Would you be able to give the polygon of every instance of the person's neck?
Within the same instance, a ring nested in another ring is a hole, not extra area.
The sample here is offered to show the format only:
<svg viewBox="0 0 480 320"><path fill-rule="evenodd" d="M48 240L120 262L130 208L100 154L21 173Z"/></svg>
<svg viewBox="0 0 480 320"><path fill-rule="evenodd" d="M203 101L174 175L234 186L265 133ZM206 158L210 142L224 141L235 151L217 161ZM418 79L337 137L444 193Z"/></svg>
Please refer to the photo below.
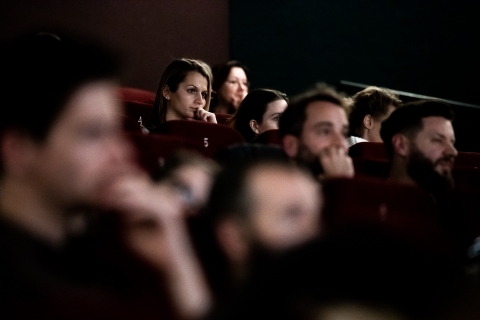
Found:
<svg viewBox="0 0 480 320"><path fill-rule="evenodd" d="M390 170L389 179L389 180L394 182L415 185L416 183L408 174L407 170L407 166L404 160L402 159L394 158L392 161Z"/></svg>
<svg viewBox="0 0 480 320"><path fill-rule="evenodd" d="M64 244L66 236L66 226L62 210L46 197L37 189L28 184L21 181L3 180L0 186L0 214L7 220L25 230L31 234L46 241L55 247L60 247Z"/></svg>

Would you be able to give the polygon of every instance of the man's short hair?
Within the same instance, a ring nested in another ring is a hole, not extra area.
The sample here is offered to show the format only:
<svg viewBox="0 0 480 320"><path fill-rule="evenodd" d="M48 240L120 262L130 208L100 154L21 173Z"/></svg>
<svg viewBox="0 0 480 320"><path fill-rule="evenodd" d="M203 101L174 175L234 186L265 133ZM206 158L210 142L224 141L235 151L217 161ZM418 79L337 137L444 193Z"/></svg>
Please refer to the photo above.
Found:
<svg viewBox="0 0 480 320"><path fill-rule="evenodd" d="M0 94L1 100L0 133L8 129L12 129L21 131L38 141L44 140L48 134L53 124L63 110L69 98L80 86L93 81L112 78L117 72L117 61L111 53L96 45L72 37L48 33L38 33L27 35L0 45Z"/></svg>
<svg viewBox="0 0 480 320"><path fill-rule="evenodd" d="M279 123L279 135L281 140L286 135L292 135L298 137L302 134L303 125L306 120L306 110L308 105L313 102L320 101L329 102L337 105L345 110L346 110L346 105L345 96L337 92L334 88L322 83L323 84L317 84L314 88L296 96L288 103L288 106L280 118Z"/></svg>
<svg viewBox="0 0 480 320"><path fill-rule="evenodd" d="M380 135L384 142L387 153L391 159L393 155L392 137L398 133L402 133L412 138L421 130L423 129L423 118L436 116L444 118L453 122L454 114L452 107L447 103L441 100L419 100L417 101L408 103L396 109L382 124Z"/></svg>
<svg viewBox="0 0 480 320"><path fill-rule="evenodd" d="M363 135L364 131L363 121L366 115L369 115L376 120L379 120L387 114L391 105L396 108L400 106L402 102L394 91L388 89L371 86L355 94L352 98L353 102L351 106L349 117L349 135L360 137Z"/></svg>

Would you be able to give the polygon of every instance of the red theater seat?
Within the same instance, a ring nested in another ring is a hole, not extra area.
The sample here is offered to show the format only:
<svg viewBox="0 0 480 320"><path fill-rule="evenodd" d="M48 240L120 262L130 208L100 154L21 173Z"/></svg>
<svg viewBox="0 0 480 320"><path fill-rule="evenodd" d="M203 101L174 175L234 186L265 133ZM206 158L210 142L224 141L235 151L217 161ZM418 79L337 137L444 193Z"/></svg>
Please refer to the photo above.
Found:
<svg viewBox="0 0 480 320"><path fill-rule="evenodd" d="M169 136L157 134L130 133L126 136L131 140L137 151L137 158L139 165L147 171L150 175L155 175L164 163L166 158L181 150L189 150L196 151L202 154L205 149L202 144L180 137Z"/></svg>
<svg viewBox="0 0 480 320"><path fill-rule="evenodd" d="M153 107L151 104L139 102L125 101L124 102L124 109L125 114L136 121L140 121L140 116L141 118L141 122L144 126L148 126L150 119L152 113Z"/></svg>
<svg viewBox="0 0 480 320"><path fill-rule="evenodd" d="M427 246L431 248L437 245L449 246L449 242L441 228L436 215L436 206L429 194L420 188L404 184L398 184L376 179L334 179L324 183L325 206L323 214L324 222L327 228L332 229L348 227L358 225L368 225L383 229L408 241Z"/></svg>
<svg viewBox="0 0 480 320"><path fill-rule="evenodd" d="M120 115L122 122L123 130L127 132L134 132L141 133L142 131L141 127L139 122L128 116L121 114L123 115Z"/></svg>
<svg viewBox="0 0 480 320"><path fill-rule="evenodd" d="M369 177L373 177L377 178L386 179L389 177L390 164L388 160L380 159L355 158L352 158L353 164L354 164L355 174L356 177L363 177L361 176Z"/></svg>
<svg viewBox="0 0 480 320"><path fill-rule="evenodd" d="M232 118L232 115L228 114L220 113L215 113L216 119L218 124L226 125L228 121Z"/></svg>
<svg viewBox="0 0 480 320"><path fill-rule="evenodd" d="M228 146L244 143L245 142L242 136L235 130L227 126L202 121L186 120L172 120L161 124L154 132L158 133L177 136L194 141L204 146L204 155L211 158L221 149Z"/></svg>
<svg viewBox="0 0 480 320"><path fill-rule="evenodd" d="M252 142L255 143L263 144L268 145L276 145L281 146L281 144L279 136L279 130L267 130L256 137Z"/></svg>
<svg viewBox="0 0 480 320"><path fill-rule="evenodd" d="M459 152L458 155L455 160L455 167L470 168L476 168L480 169L480 153L470 152Z"/></svg>
<svg viewBox="0 0 480 320"><path fill-rule="evenodd" d="M135 88L127 87L121 87L118 91L119 96L121 100L135 102L141 102L146 103L153 104L155 100L155 93L147 90Z"/></svg>
<svg viewBox="0 0 480 320"><path fill-rule="evenodd" d="M388 158L385 147L383 143L369 142L361 142L354 145L349 148L349 155L353 158L360 158L379 159L388 160Z"/></svg>

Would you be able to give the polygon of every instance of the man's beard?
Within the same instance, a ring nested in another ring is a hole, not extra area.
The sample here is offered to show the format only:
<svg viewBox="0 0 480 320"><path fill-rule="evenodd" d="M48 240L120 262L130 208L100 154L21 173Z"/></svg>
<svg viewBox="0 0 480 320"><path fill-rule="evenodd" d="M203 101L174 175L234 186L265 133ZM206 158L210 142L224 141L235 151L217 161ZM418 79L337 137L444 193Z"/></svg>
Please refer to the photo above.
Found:
<svg viewBox="0 0 480 320"><path fill-rule="evenodd" d="M454 181L450 171L445 170L442 174L435 170L435 168L441 161L453 161L453 157L451 156L442 157L433 162L429 159L415 146L410 153L409 160L407 166L407 173L416 183L437 198L445 195L454 189Z"/></svg>
<svg viewBox="0 0 480 320"><path fill-rule="evenodd" d="M306 145L300 143L298 153L295 160L299 166L302 166L312 173L315 177L318 177L319 175L324 173L324 170L320 162L319 157L311 152Z"/></svg>

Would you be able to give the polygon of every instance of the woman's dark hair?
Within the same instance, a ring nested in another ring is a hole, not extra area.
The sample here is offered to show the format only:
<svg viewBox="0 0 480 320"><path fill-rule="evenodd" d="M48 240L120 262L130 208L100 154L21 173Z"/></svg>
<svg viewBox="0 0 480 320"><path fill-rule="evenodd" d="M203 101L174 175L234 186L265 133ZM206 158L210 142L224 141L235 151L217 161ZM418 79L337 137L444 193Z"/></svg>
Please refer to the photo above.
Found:
<svg viewBox="0 0 480 320"><path fill-rule="evenodd" d="M254 120L261 125L263 116L267 110L267 105L273 101L282 100L288 101L286 94L275 90L267 89L257 89L252 91L247 95L230 121L229 125L239 132L247 142L252 140L257 136L250 126L250 121Z"/></svg>
<svg viewBox="0 0 480 320"><path fill-rule="evenodd" d="M183 81L189 72L198 72L207 79L207 90L206 103L204 109L208 111L210 106L211 95L212 75L210 67L202 61L191 59L184 58L180 59L176 59L169 64L163 73L157 90L150 123L150 127L153 128L165 122L167 110L167 101L163 95L164 86L168 86L171 92L176 92L179 84Z"/></svg>
<svg viewBox="0 0 480 320"><path fill-rule="evenodd" d="M232 68L238 67L243 69L248 79L250 79L250 74L249 70L245 65L240 62L235 60L232 60L213 66L212 70L213 78L212 89L215 94L217 92L224 82L225 83L229 75ZM214 109L218 104L218 98L215 97L211 102L212 108L212 112Z"/></svg>

